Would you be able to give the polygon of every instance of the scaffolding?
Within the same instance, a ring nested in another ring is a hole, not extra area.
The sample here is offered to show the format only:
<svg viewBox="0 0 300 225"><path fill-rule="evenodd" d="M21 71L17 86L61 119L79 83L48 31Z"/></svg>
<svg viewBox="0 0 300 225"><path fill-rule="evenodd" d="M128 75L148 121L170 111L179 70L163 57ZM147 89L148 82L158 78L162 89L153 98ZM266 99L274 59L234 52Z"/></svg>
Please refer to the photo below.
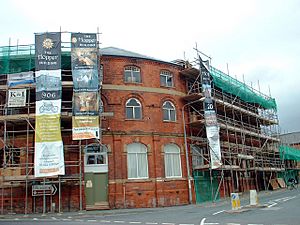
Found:
<svg viewBox="0 0 300 225"><path fill-rule="evenodd" d="M61 132L64 145L65 169L65 175L45 178L36 178L34 175L34 156L35 110L35 84L29 84L19 85L17 88L25 89L27 94L25 107L16 107L12 108L7 105L8 95L10 89L7 84L8 74L35 71L35 48L33 44L29 45L7 46L0 48L0 121L1 131L0 144L1 148L0 157L0 186L1 188L0 201L1 214L7 213L37 213L56 212L60 213L64 211L83 210L84 197L83 190L83 162L84 147L91 143L102 144L98 139L92 140L72 141L72 100L73 86L71 66L70 42L62 42L61 69L62 67L62 95L61 118ZM34 194L33 185L53 185L59 194L52 195L44 191L38 194ZM101 90L102 80L101 72L100 70L99 84L99 94ZM78 197L73 204L65 204L74 201L74 196ZM61 196L64 191L68 191L68 195ZM99 49L99 42L98 45L98 60L100 60ZM101 118L99 124L101 127ZM101 137L101 128L100 130L100 139Z"/></svg>
<svg viewBox="0 0 300 225"><path fill-rule="evenodd" d="M197 58L193 63L185 62L184 69L180 73L187 85L188 94L182 98L189 107L187 107L187 112L189 116L187 126L189 127L187 137L191 149L194 178L197 198L197 184L199 179L206 180L208 183L209 196L205 199L215 201L220 196L230 196L230 192L243 192L251 189L264 190L269 189L271 180L276 178L278 172L284 171L284 165L279 156L279 140L278 121L276 103L274 99L259 92L241 82L218 70L210 65L210 57L205 61L201 58L207 56L196 49L197 53ZM211 165L209 146L205 130L204 106L205 96L203 92L201 78L202 76L201 71L208 72L212 83L211 96L216 113L219 129L222 164L218 169L212 170Z"/></svg>

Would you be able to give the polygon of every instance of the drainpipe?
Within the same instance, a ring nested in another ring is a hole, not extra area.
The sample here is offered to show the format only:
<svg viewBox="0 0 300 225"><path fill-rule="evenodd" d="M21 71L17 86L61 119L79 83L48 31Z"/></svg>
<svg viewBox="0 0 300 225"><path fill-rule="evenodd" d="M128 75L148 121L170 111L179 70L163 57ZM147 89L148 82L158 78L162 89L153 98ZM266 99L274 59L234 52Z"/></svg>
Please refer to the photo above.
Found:
<svg viewBox="0 0 300 225"><path fill-rule="evenodd" d="M186 130L185 116L184 110L185 106L198 102L203 100L204 99L202 96L202 98L191 102L184 105L183 104L182 111L182 116L183 124L184 136L185 150L186 162L187 172L188 184L189 200L189 204L192 204L192 192L191 181L190 168L189 164L188 149L187 139Z"/></svg>

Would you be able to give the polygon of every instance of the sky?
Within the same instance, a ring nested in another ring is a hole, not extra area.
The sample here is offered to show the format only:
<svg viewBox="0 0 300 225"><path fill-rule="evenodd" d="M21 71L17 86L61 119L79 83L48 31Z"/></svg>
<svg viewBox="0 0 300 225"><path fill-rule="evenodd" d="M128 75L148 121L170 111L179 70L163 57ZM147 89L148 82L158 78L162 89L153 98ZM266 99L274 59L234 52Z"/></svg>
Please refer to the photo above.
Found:
<svg viewBox="0 0 300 225"><path fill-rule="evenodd" d="M34 33L62 31L73 32L100 32L101 47L113 46L167 61L182 59L193 61L196 56L195 47L212 58L211 64L215 67L248 84L266 94L275 98L277 102L280 129L281 133L300 131L300 85L300 0L285 0L212 0L208 1L198 0L148 0L91 0L87 1L67 0L53 0L49 1L33 0L0 0L1 11L0 18L0 46L12 45L34 43Z"/></svg>

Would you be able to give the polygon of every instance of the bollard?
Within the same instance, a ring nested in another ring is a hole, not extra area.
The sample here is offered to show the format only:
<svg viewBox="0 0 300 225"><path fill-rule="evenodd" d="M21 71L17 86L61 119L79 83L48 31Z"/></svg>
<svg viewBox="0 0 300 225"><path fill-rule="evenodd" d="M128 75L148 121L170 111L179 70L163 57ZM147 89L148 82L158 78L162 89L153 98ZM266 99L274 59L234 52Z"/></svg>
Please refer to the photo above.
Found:
<svg viewBox="0 0 300 225"><path fill-rule="evenodd" d="M240 201L238 193L231 193L231 200L232 210L239 210L241 208L240 203Z"/></svg>
<svg viewBox="0 0 300 225"><path fill-rule="evenodd" d="M250 206L257 206L258 204L258 198L257 191L255 190L250 190Z"/></svg>

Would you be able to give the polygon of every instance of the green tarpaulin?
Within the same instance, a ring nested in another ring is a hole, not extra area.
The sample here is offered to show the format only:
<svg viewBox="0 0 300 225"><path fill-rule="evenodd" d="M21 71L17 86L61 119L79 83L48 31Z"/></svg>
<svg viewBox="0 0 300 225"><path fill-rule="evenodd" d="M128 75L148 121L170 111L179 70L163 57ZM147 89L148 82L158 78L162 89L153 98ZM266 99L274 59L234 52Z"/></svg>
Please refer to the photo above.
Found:
<svg viewBox="0 0 300 225"><path fill-rule="evenodd" d="M300 161L300 150L298 149L293 148L288 146L281 145L279 148L280 152L280 158L286 160L293 160Z"/></svg>

